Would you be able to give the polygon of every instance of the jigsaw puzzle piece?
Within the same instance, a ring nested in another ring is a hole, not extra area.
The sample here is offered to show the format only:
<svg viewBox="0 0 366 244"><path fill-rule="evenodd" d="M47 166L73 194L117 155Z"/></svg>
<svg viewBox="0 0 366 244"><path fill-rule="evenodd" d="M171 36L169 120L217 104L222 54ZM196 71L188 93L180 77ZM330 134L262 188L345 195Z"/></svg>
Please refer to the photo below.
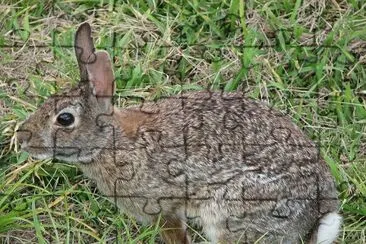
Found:
<svg viewBox="0 0 366 244"><path fill-rule="evenodd" d="M304 207L309 208L309 212L314 206L312 203L306 202L302 199L254 199L250 201L246 201L241 203L229 201L231 212L226 221L226 228L229 232L234 234L238 237L245 237L246 241L250 242L261 239L262 241L273 242L277 240L281 237L285 240L292 237L288 237L288 232L295 222L302 221L303 216L299 213L299 209L303 209Z"/></svg>
<svg viewBox="0 0 366 244"><path fill-rule="evenodd" d="M40 48L52 46L51 37L51 32L55 25L58 21L54 18L54 7L54 3L47 3L28 9L23 9L21 4L17 3L5 3L2 6L2 13L1 18L2 24L0 29L1 41L0 47L8 46L11 47L22 47L29 46L33 48ZM49 16L51 17L45 20L43 16ZM42 14L40 14L40 9L37 7L42 7Z"/></svg>
<svg viewBox="0 0 366 244"><path fill-rule="evenodd" d="M315 174L316 180L316 191L317 214L320 216L330 212L335 206L339 206L339 201L336 189L337 188L335 182L331 180L329 181L323 182L322 178L323 180L324 175L321 175ZM325 177L333 177L329 175ZM325 163L324 161L320 163Z"/></svg>
<svg viewBox="0 0 366 244"><path fill-rule="evenodd" d="M2 208L6 207L6 211L13 212L23 212L27 210L30 206L30 202L28 201L27 200L27 195L22 195L22 197L14 195L16 194L14 193L6 194L2 192L0 192L0 200Z"/></svg>
<svg viewBox="0 0 366 244"><path fill-rule="evenodd" d="M25 45L28 42L31 35L31 31L24 28L13 28L12 30L8 30L5 28L1 28L0 34L2 35L2 42L1 47L4 48L10 48L21 47ZM6 34L3 31L7 30Z"/></svg>
<svg viewBox="0 0 366 244"><path fill-rule="evenodd" d="M226 223L226 230L230 233L236 237L235 240L239 240L239 243L252 243L259 240L264 243L275 243L281 239L281 243L293 243L293 240L287 236L289 230L284 228L280 230L277 226L281 227L291 222L287 218L281 219L281 223L277 223L280 221L273 220L265 215L249 213L244 213L239 216L233 215L227 218Z"/></svg>
<svg viewBox="0 0 366 244"><path fill-rule="evenodd" d="M89 15L93 15L93 22L100 22L99 15L103 15L108 12L113 10L115 7L115 5L110 3L98 4L93 3L87 6L83 6L86 7L83 12L75 12L75 5L72 3L60 1L55 1L53 8L52 8L54 16L58 16L59 20L61 20L68 22L79 23L86 21L85 14ZM59 24L62 22L56 22L56 28L54 28L52 43L54 47L60 47L73 48L73 43L75 31L76 27L74 26L70 29L68 25ZM98 29L99 24L93 25L95 28L95 33L99 33L95 41L98 49L103 49L109 47L115 47L116 45L114 38L114 31L107 25L110 23L104 23L104 28L101 30ZM103 36L103 39L100 39L99 36Z"/></svg>
<svg viewBox="0 0 366 244"><path fill-rule="evenodd" d="M236 132L244 129L243 126L243 115L240 114L241 111L237 109L233 109L227 108L224 115L223 121L223 125L227 132L232 132L232 134L237 134L233 132L235 131ZM240 102L242 103L242 100L238 100L239 104ZM245 106L244 105L244 104L241 105Z"/></svg>
<svg viewBox="0 0 366 244"><path fill-rule="evenodd" d="M184 213L185 205L185 198L182 194L172 195L165 195L163 192L154 196L151 194L124 194L126 195L116 194L114 196L115 205L129 212L132 208L136 218L143 217L146 222L146 217L153 219L156 219L160 214L164 214L178 212Z"/></svg>
<svg viewBox="0 0 366 244"><path fill-rule="evenodd" d="M122 205L127 203L131 205L136 204L142 209L141 215L146 215L156 217L164 208L164 212L173 211L172 207L176 206L184 209L186 194L186 183L185 166L184 162L186 158L183 137L177 137L181 131L176 132L177 126L172 123L178 123L181 118L178 114L174 121L168 121L164 123L164 130L143 126L139 127L137 135L132 144L137 147L129 151L122 154L128 153L129 160L121 166L129 168L132 164L127 162L139 162L138 165L133 164L135 170L134 177L127 179L119 177L115 184L117 190L115 198L116 203ZM146 103L144 109L147 110L153 105ZM158 189L167 189L163 193ZM159 114L159 116L164 116L164 114ZM136 188L137 185L142 187ZM169 106L164 104L161 106ZM155 115L155 113L148 113Z"/></svg>
<svg viewBox="0 0 366 244"><path fill-rule="evenodd" d="M176 96L171 98L167 98L154 102L145 102L141 108L140 106L140 112L147 115L147 121L138 128L138 135L136 143L153 152L155 150L160 150L160 148L169 148L184 147L184 141L183 131L184 121L184 115L182 107L182 100Z"/></svg>
<svg viewBox="0 0 366 244"><path fill-rule="evenodd" d="M149 160L148 166L155 171L156 176L160 178L163 181L169 184L176 185L181 187L180 191L185 191L185 183L187 179L186 176L187 169L185 149L183 145L179 147L163 148L159 151L154 153L148 153L148 162Z"/></svg>
<svg viewBox="0 0 366 244"><path fill-rule="evenodd" d="M115 204L118 208L125 209L128 213L129 209L135 209L134 211L134 215L137 219L142 218L145 220L143 222L150 218L153 219L158 217L162 212L162 208L157 198L152 198L143 196L135 195L116 195L115 198Z"/></svg>
<svg viewBox="0 0 366 244"><path fill-rule="evenodd" d="M50 64L52 61L52 57L51 48L46 47L40 48L24 46L25 47L8 47L0 48L0 55L4 61L0 68L0 75L5 82L4 89L8 95L13 94L14 96L18 96L27 103L23 104L29 109L34 109L35 108L31 105L38 104L46 97L53 93L55 80L52 76L53 72L51 70ZM21 73L18 67L22 67Z"/></svg>
<svg viewBox="0 0 366 244"><path fill-rule="evenodd" d="M161 109L160 108L158 104L162 103L160 102L162 101L155 101L143 100L139 107L140 112L148 114L159 114Z"/></svg>
<svg viewBox="0 0 366 244"><path fill-rule="evenodd" d="M303 132L299 130L287 115L281 113L276 109L267 106L262 103L245 99L242 103L241 107L228 104L227 105L226 113L224 117L224 124L227 129L224 133L231 133L230 129L236 132L231 134L234 139L237 135L242 135L242 139L235 139L241 141L246 145L259 145L271 147L276 144L291 146L314 148L317 146L303 136Z"/></svg>
<svg viewBox="0 0 366 244"><path fill-rule="evenodd" d="M272 216L278 218L288 218L291 216L293 207L290 205L294 203L293 200L285 199L281 199L277 201L272 211Z"/></svg>
<svg viewBox="0 0 366 244"><path fill-rule="evenodd" d="M132 170L120 168L121 167L133 168L133 177L119 177L115 183L115 186L118 191L116 197L121 196L125 198L132 197L140 197L153 202L147 202L145 206L146 209L156 209L157 203L164 200L175 199L175 198L184 199L186 195L185 190L186 189L185 184L186 184L185 177L181 178L180 175L171 175L170 166L173 161L178 162L182 165L185 159L184 151L184 147L178 148L165 148L155 153L149 152L142 148L131 151L121 152L117 159L118 160L123 160L120 167L118 167L118 175L125 174L126 172L132 172ZM155 211L147 211L148 215ZM163 192L159 189L167 189ZM150 208L148 206L156 206ZM136 186L142 186L137 188Z"/></svg>
<svg viewBox="0 0 366 244"><path fill-rule="evenodd" d="M278 119L278 123L273 126L271 134L274 140L281 142L285 142L289 145L304 147L319 147L321 138L319 138L320 133L319 128L321 127L332 128L336 127L336 121L331 121L326 117L329 113L329 108L331 101L324 100L318 92L316 93L312 93L308 95L296 95L290 94L283 97L281 104L277 105L272 104L270 107L272 112ZM293 124L305 124L309 125L305 127L300 127L301 131ZM313 142L304 139L307 137L300 136L304 134L310 135ZM291 111L303 111L299 114ZM281 107L285 107L286 111L284 113ZM281 124L281 122L286 122L286 124ZM287 132L286 130L291 130Z"/></svg>
<svg viewBox="0 0 366 244"><path fill-rule="evenodd" d="M216 101L213 99L211 99L212 93L204 91L198 93L186 95L182 93L183 103L183 111L184 117L183 128L182 132L184 136L184 142L188 152L188 148L192 149L197 148L203 147L207 148L204 150L212 150L217 149L218 145L214 145L218 136L217 128L220 128L220 122L215 118L220 118L221 115L214 113L216 112L211 109L216 106Z"/></svg>
<svg viewBox="0 0 366 244"><path fill-rule="evenodd" d="M106 149L114 149L114 127L110 126L101 126L89 125L84 129L88 131L88 134L81 135L80 128L73 128L61 127L57 129L54 135L50 135L53 140L53 145L56 157L63 157L67 158L68 157L74 161L87 162L91 161L97 154L99 150ZM91 136L93 138L86 138ZM94 138L96 140L91 140Z"/></svg>
<svg viewBox="0 0 366 244"><path fill-rule="evenodd" d="M135 149L131 148L125 149L118 148L110 151L110 158L113 154L113 166L115 173L117 180L115 186L123 188L124 183L137 180L133 178L139 174L142 170L141 164L146 163L147 157L146 151L142 149Z"/></svg>

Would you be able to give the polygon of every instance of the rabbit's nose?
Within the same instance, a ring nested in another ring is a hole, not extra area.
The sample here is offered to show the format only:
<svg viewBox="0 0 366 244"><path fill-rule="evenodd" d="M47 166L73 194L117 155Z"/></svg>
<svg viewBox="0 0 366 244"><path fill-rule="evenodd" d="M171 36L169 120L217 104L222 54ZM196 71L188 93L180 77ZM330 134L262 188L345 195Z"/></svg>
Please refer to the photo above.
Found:
<svg viewBox="0 0 366 244"><path fill-rule="evenodd" d="M31 132L23 129L19 129L18 131L17 129L17 139L20 145L21 144L23 148L23 145L27 144L27 143L30 139L32 134Z"/></svg>

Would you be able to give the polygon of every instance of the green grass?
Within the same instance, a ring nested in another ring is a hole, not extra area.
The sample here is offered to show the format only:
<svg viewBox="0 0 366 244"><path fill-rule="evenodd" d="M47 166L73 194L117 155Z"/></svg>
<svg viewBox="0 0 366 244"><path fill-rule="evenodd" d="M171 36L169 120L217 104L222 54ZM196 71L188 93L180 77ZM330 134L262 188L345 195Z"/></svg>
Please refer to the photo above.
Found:
<svg viewBox="0 0 366 244"><path fill-rule="evenodd" d="M118 98L116 102L120 107L144 99L153 99L192 90L206 89L231 91L242 90L250 97L263 100L286 113L315 141L319 143L322 155L330 166L339 187L344 224L338 243L366 243L366 70L365 66L366 44L366 14L364 2L355 0L343 1L323 1L297 0L271 1L257 0L242 1L238 0L210 1L131 1L122 5L113 0L75 1L0 1L0 46L7 46L0 49L0 132L0 240L6 243L23 242L106 243L154 243L158 238L159 228L142 226L121 213L96 190L95 185L84 178L74 166L54 161L35 161L20 151L15 139L15 132L20 122L52 93L77 83L78 71L72 47L73 36L80 21L90 20L95 31L94 39L97 47L103 47L113 56ZM197 232L195 240L202 241ZM117 48L110 48L113 42Z"/></svg>

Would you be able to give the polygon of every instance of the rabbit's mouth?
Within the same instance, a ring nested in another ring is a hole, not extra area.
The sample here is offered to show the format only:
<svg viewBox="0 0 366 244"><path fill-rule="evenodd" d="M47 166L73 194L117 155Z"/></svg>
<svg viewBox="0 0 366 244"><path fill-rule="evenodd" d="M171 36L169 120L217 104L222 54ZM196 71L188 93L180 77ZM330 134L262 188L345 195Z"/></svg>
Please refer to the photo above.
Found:
<svg viewBox="0 0 366 244"><path fill-rule="evenodd" d="M54 151L54 158L64 161L72 163L88 163L92 162L94 157L98 154L99 151L93 150L88 150L83 148L71 147L56 147Z"/></svg>
<svg viewBox="0 0 366 244"><path fill-rule="evenodd" d="M31 154L32 157L38 160L44 160L52 158L53 157L47 154Z"/></svg>
<svg viewBox="0 0 366 244"><path fill-rule="evenodd" d="M76 161L72 159L76 159L79 158L80 151L78 149L72 148L61 148L49 147L29 146L26 142L22 142L21 147L22 151L24 151L28 152L31 156L32 157L38 160L53 159L57 159L67 161Z"/></svg>
<svg viewBox="0 0 366 244"><path fill-rule="evenodd" d="M26 143L22 143L21 146L22 151L29 152L30 156L38 160L52 159L56 159L71 163L90 163L93 159L95 152L92 151L82 150L80 148L68 147L40 147L30 146Z"/></svg>

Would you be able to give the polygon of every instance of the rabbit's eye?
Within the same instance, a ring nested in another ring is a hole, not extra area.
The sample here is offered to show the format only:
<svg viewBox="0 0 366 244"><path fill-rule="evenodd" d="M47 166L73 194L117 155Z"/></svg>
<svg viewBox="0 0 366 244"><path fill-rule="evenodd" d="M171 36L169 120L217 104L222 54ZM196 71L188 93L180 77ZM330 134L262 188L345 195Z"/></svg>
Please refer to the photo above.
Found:
<svg viewBox="0 0 366 244"><path fill-rule="evenodd" d="M58 123L63 126L68 126L74 123L75 119L73 115L70 113L64 112L66 113L60 113L62 114L58 115L57 120Z"/></svg>

